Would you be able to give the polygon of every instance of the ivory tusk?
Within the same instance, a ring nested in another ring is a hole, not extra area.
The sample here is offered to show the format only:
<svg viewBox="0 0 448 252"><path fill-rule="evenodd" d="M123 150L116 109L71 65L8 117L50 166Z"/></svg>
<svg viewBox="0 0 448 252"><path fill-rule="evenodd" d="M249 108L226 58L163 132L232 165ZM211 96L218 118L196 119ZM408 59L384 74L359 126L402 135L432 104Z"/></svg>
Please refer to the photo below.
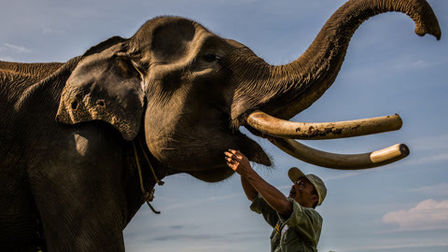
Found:
<svg viewBox="0 0 448 252"><path fill-rule="evenodd" d="M355 120L347 121L332 122L314 123L294 122L273 117L261 111L255 111L249 115L246 121L253 128L265 134L277 137L286 138L304 139L308 140L331 139L358 136L383 132L397 130L401 128L402 124L402 120L398 114L387 116Z"/></svg>
<svg viewBox="0 0 448 252"><path fill-rule="evenodd" d="M291 139L273 138L268 138L271 142L285 152L305 162L328 168L343 170L351 170L371 168L380 166L397 161L409 155L409 148L404 144L398 144L379 150L368 153L356 154L338 154L326 152L314 149Z"/></svg>

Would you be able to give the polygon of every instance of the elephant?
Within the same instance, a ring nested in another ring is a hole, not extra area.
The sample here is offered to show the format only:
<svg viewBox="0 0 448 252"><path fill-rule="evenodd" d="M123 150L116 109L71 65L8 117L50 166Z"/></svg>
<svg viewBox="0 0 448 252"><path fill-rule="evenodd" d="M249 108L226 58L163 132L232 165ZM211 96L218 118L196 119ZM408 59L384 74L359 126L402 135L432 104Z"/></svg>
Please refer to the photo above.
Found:
<svg viewBox="0 0 448 252"><path fill-rule="evenodd" d="M307 162L335 169L360 169L380 166L404 158L410 152L403 143L371 153L344 155L319 151L303 145L292 139L329 139L364 135L400 129L402 123L399 115L340 122L318 123L292 122L288 120L305 109L322 96L334 81L342 65L350 39L359 25L370 17L384 12L395 11L404 13L413 19L416 25L415 32L421 36L429 33L440 40L441 32L435 13L425 0L349 0L330 17L308 49L297 59L288 64L277 66L268 64L244 45L234 40L219 37L195 21L179 17L163 16L151 19L142 25L131 38L112 37L64 63L17 63L0 61L0 109L1 113L0 150L0 203L0 248L18 251L34 251L38 248L49 251L124 251L123 230L143 203L151 201L153 189L164 177L179 173L187 173L200 180L210 182L222 181L234 174L224 163L223 152L229 148L237 149L246 154L250 161L269 166L272 162L259 144L239 131L240 127L245 127L257 137L267 138L281 149Z"/></svg>

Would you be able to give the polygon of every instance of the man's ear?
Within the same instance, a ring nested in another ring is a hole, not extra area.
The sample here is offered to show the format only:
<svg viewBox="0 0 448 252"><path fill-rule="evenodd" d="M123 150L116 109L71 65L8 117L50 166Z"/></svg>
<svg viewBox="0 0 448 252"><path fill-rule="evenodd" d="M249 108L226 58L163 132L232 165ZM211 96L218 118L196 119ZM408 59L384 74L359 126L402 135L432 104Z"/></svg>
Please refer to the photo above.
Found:
<svg viewBox="0 0 448 252"><path fill-rule="evenodd" d="M312 196L313 204L313 209L316 205L317 206L319 198L317 194L318 193L314 193Z"/></svg>

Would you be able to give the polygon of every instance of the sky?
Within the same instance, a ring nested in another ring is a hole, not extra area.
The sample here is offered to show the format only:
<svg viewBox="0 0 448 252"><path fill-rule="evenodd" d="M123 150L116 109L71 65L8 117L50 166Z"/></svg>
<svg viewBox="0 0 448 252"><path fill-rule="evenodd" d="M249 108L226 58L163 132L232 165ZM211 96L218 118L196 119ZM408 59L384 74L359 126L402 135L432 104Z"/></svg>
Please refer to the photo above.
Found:
<svg viewBox="0 0 448 252"><path fill-rule="evenodd" d="M324 179L328 189L327 199L317 209L324 219L323 230L318 247L319 251L358 252L448 251L448 120L446 116L448 107L448 87L446 79L448 60L447 28L448 24L448 0L428 0L438 17L443 37L439 42L433 37L415 35L413 21L403 14L389 13L374 17L360 26L353 36L342 68L333 86L308 109L292 119L296 121L319 122L350 120L399 113L403 120L403 127L398 131L367 136L334 140L304 141L309 146L336 153L359 153L372 151L398 143L406 143L412 152L403 160L379 168L355 171L338 171L311 165L295 159L282 152L265 140L252 136L274 160L274 167L253 166L263 178L286 194L291 186L286 171L292 166L300 167L305 173L314 173ZM24 62L64 62L83 53L90 47L114 35L129 37L147 20L162 15L174 15L194 19L220 36L236 40L246 45L270 64L285 64L295 59L305 51L331 14L346 1L338 0L286 0L272 1L250 0L147 0L143 1L91 0L67 1L45 0L0 0L0 60ZM206 183L184 174L164 178L165 186L157 186L153 206L163 213L155 215L144 204L124 231L126 251L136 252L149 251L223 252L228 251L270 251L269 238L271 229L260 216L250 211L250 203L245 197L237 175L218 183Z"/></svg>

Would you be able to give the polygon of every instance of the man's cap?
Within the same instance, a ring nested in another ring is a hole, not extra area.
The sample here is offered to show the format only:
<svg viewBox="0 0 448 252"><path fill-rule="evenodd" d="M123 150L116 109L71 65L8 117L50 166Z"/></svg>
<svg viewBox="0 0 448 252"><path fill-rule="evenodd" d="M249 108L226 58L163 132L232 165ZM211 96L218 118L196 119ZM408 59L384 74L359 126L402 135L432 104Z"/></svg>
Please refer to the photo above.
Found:
<svg viewBox="0 0 448 252"><path fill-rule="evenodd" d="M317 205L321 205L326 196L327 192L327 189L323 181L317 176L313 174L306 174L306 175L296 167L291 167L288 172L288 176L293 183L294 183L301 177L306 177L313 185L317 192L318 196L318 201Z"/></svg>

